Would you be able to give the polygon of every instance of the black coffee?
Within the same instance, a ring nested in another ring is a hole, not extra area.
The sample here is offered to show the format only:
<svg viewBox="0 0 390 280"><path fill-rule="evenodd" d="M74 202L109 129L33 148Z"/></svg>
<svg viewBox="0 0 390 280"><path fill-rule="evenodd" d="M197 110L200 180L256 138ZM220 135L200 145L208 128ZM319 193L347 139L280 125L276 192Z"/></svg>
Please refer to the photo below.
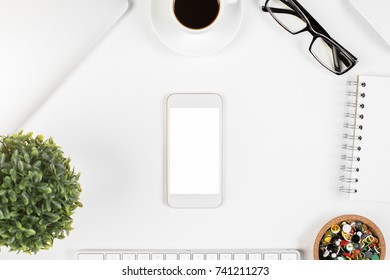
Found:
<svg viewBox="0 0 390 280"><path fill-rule="evenodd" d="M212 24L219 14L220 6L219 0L174 0L174 12L179 22L185 26L192 29L200 29L205 28Z"/></svg>

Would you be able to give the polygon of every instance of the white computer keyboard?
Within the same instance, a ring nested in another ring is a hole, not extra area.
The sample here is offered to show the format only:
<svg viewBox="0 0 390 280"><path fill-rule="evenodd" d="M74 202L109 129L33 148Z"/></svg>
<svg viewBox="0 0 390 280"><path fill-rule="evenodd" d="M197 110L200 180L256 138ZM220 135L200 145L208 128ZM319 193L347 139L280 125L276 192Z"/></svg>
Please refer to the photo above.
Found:
<svg viewBox="0 0 390 280"><path fill-rule="evenodd" d="M252 249L248 250L94 250L78 251L77 256L78 260L300 260L300 254L298 250L288 249L266 250L261 250Z"/></svg>

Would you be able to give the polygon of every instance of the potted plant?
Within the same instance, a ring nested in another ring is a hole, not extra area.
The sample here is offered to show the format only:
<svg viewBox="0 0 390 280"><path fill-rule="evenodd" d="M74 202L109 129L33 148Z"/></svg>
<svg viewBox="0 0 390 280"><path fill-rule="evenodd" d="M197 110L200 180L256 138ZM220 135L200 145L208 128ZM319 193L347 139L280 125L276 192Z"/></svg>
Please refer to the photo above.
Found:
<svg viewBox="0 0 390 280"><path fill-rule="evenodd" d="M22 130L18 133L10 136L0 136L0 247L5 246L11 251L37 254L38 250L51 248L55 239L64 239L72 229L72 215L78 207L82 207L79 197L81 190L79 182L79 176L70 165L70 158L65 158L61 147L57 146L52 138L46 139L41 135L34 137L32 133L23 134Z"/></svg>

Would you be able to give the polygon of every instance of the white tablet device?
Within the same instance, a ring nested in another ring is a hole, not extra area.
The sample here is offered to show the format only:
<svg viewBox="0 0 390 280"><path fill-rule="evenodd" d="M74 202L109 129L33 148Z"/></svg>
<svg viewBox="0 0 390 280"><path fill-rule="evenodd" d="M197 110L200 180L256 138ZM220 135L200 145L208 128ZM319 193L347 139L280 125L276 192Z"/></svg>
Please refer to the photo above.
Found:
<svg viewBox="0 0 390 280"><path fill-rule="evenodd" d="M214 208L219 206L222 200L222 100L220 96L216 94L172 94L167 98L166 129L167 144L166 149L166 161L167 197L168 203L171 207L180 208Z"/></svg>

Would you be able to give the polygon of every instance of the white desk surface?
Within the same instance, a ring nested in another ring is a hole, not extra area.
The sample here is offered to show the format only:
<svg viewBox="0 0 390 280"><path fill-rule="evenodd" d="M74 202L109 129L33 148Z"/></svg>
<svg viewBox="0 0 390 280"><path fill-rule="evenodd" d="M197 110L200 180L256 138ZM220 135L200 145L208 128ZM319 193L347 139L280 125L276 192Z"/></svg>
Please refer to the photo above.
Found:
<svg viewBox="0 0 390 280"><path fill-rule="evenodd" d="M384 42L350 5L348 1L334 0L301 0L301 2L331 35L360 59L360 63L349 73L339 77L322 68L307 50L312 38L306 33L294 37L285 31L267 14L260 11L255 0L244 0L244 20L239 34L228 47L214 55L196 58L180 55L165 47L154 34L150 19L150 0L135 0L132 9L83 61L57 90L23 126L25 130L52 136L71 158L77 170L82 172L81 180L83 191L81 198L84 205L74 216L74 231L64 241L57 241L52 249L33 256L11 254L3 247L0 259L74 259L78 249L140 249L293 248L301 250L303 259L312 259L312 247L317 233L327 221L341 214L359 214L373 220L381 228L386 240L390 243L390 203L348 201L338 193L339 171L344 117L346 81L358 73L390 75L390 50ZM173 92L214 92L224 97L224 199L221 207L213 210L177 210L167 206L164 195L163 169L164 165L163 150L164 99Z"/></svg>

